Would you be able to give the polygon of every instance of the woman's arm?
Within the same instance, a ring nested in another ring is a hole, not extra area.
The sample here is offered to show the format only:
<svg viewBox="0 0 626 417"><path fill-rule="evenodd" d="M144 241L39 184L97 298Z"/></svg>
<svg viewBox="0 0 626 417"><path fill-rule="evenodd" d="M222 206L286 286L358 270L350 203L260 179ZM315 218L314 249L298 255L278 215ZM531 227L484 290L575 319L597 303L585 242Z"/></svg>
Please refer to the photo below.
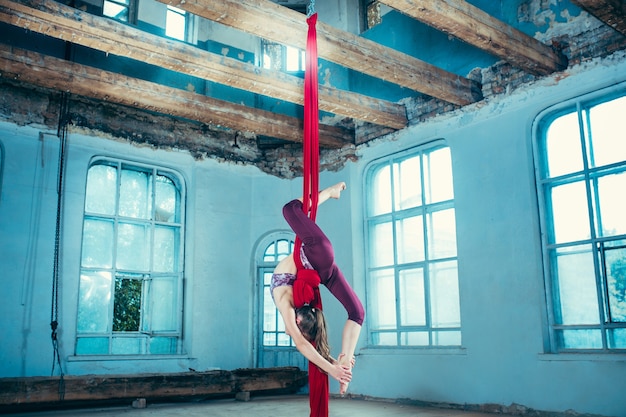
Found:
<svg viewBox="0 0 626 417"><path fill-rule="evenodd" d="M341 365L337 363L333 364L329 362L321 356L313 346L302 334L296 323L296 314L292 303L288 301L289 295L286 291L282 294L275 294L277 307L284 321L286 332L293 340L297 350L311 362L340 382L346 383L351 380L351 372L349 367Z"/></svg>

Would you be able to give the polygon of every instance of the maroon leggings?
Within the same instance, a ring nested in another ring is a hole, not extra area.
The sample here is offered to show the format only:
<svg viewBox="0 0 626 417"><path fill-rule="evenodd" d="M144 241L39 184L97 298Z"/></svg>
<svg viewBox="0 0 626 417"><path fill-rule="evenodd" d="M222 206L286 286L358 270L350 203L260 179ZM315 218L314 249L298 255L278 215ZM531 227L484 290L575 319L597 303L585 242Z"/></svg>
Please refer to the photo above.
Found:
<svg viewBox="0 0 626 417"><path fill-rule="evenodd" d="M283 208L283 215L291 228L302 241L304 253L311 265L319 274L321 281L345 308L348 314L348 318L362 326L364 318L364 309L361 302L334 261L334 251L330 242L321 229L303 211L302 202L296 199L288 203Z"/></svg>

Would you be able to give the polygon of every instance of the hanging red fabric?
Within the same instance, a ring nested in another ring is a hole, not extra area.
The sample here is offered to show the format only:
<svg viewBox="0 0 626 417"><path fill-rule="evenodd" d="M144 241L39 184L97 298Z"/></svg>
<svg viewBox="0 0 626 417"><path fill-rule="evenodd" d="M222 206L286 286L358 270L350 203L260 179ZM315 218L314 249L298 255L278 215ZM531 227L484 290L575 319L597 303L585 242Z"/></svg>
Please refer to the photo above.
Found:
<svg viewBox="0 0 626 417"><path fill-rule="evenodd" d="M307 34L304 87L304 120L303 143L303 210L312 220L316 220L319 186L319 133L318 80L317 65L318 61L316 32L317 12L307 18L308 30ZM302 242L296 237L294 253L298 255L294 257L298 270L304 269L299 256Z"/></svg>
<svg viewBox="0 0 626 417"><path fill-rule="evenodd" d="M319 188L319 139L318 76L317 68L318 62L316 32L317 12L307 17L308 30L307 37L304 88L304 121L303 144L303 210L314 222L316 218ZM329 417L329 386L328 375L314 364L309 361L309 385L310 417ZM293 287L303 288L302 296L294 291L294 302L296 307L300 307L304 303L303 297L308 298L310 294L309 287L311 287L314 296L312 300L307 302L316 308L322 308L321 298L319 294L319 276L313 277L314 271L306 271L301 261L300 253L302 241L296 236L294 252L294 258L298 271L298 277Z"/></svg>

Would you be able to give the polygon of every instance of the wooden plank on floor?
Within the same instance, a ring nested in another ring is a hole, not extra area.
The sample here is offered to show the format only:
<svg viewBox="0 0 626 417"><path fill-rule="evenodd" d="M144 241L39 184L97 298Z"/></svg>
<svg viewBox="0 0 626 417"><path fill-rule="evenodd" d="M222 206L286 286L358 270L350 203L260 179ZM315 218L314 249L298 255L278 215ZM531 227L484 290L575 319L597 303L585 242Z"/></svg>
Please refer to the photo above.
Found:
<svg viewBox="0 0 626 417"><path fill-rule="evenodd" d="M219 370L202 372L124 375L96 375L53 377L34 377L0 378L0 414L2 407L41 404L53 404L57 406L79 402L145 398L146 399L166 399L200 397L204 398L219 397L232 397L241 392L269 394L282 394L295 393L307 383L307 373L296 367L279 367L259 369L243 369L232 371Z"/></svg>

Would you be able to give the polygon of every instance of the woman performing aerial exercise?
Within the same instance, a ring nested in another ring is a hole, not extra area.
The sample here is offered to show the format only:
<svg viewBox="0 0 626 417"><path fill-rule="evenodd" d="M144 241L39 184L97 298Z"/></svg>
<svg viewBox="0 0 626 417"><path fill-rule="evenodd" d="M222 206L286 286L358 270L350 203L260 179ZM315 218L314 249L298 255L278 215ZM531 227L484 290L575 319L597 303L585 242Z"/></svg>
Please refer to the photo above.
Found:
<svg viewBox="0 0 626 417"><path fill-rule="evenodd" d="M340 381L340 393L345 394L352 375L351 369L354 364L354 353L364 318L364 307L335 263L332 245L323 232L303 210L302 199L295 199L283 206L283 216L302 243L298 259L294 259L294 253L283 259L275 268L271 284L272 297L285 323L286 332L293 340L298 351L325 373ZM317 285L321 281L344 307L349 315L343 330L342 339L342 349L337 361L330 356L324 316L320 308L321 302ZM344 181L320 191L318 198L318 206L330 198L339 199L341 193L346 187ZM309 305L299 306L303 293L309 294L303 298L315 298ZM318 282L309 279L312 274L319 275ZM305 271L297 266L300 261ZM314 394L310 386L312 399ZM326 392L326 404L328 396Z"/></svg>

